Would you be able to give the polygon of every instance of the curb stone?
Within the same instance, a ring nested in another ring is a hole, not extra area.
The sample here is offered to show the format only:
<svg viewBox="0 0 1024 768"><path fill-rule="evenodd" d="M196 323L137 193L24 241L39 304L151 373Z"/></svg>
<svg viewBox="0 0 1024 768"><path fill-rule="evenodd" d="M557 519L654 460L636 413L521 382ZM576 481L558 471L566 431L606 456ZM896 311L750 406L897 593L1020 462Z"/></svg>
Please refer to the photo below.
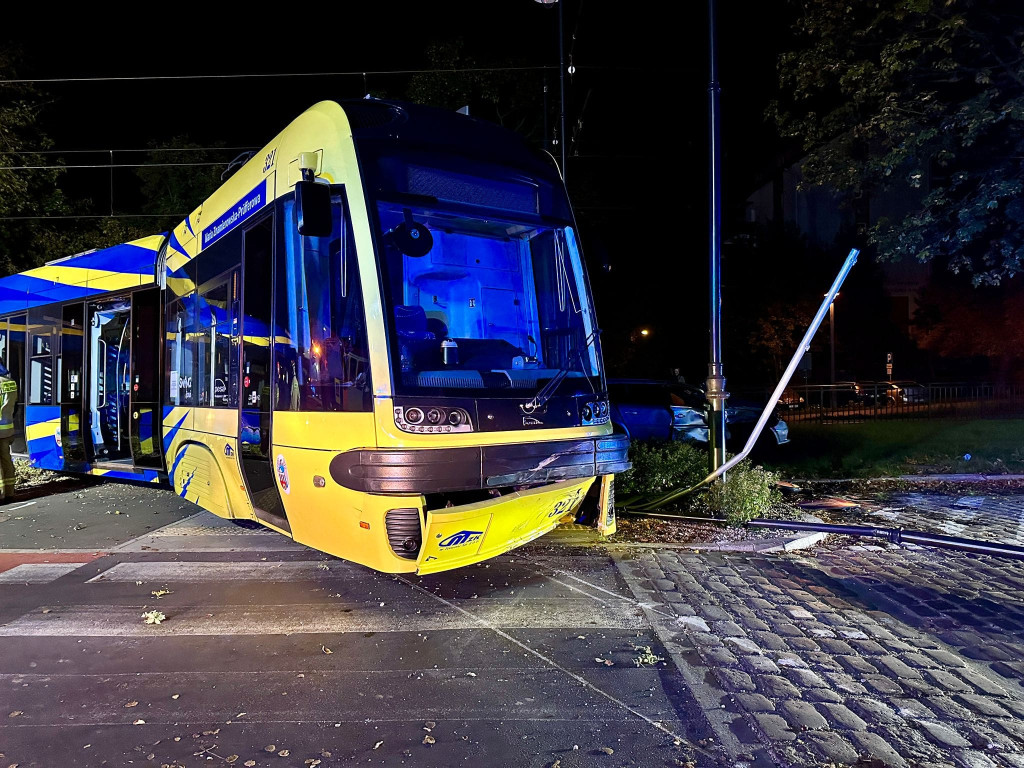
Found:
<svg viewBox="0 0 1024 768"><path fill-rule="evenodd" d="M546 540L551 543L557 542L562 544L586 546L599 546L612 550L639 548L683 550L698 550L702 552L733 552L762 554L807 549L825 541L831 534L824 532L801 532L793 536L775 537L683 543L617 542L605 542L596 531L588 526L574 525L562 526L551 531L537 542L542 543ZM801 517L801 522L816 523L825 523L821 518L806 514Z"/></svg>

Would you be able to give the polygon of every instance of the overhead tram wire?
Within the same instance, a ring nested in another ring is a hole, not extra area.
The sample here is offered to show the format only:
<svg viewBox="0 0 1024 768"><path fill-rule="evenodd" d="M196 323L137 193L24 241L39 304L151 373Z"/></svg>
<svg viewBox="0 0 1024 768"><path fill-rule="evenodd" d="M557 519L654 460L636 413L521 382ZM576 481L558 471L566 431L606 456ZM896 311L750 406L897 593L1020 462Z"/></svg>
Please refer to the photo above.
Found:
<svg viewBox="0 0 1024 768"><path fill-rule="evenodd" d="M139 153L205 151L246 151L260 149L257 147L159 147L155 148L113 149L108 148L92 149L61 150L57 149L35 150L28 149L24 150L16 150L0 151L0 156L9 155L80 154L103 153Z"/></svg>
<svg viewBox="0 0 1024 768"><path fill-rule="evenodd" d="M367 76L433 74L452 74L490 72L513 72L557 70L558 67L547 65L523 66L447 68L383 70L368 70L364 69L336 72L274 73L209 74L205 75L160 75L138 76L108 76L65 78L21 78L0 80L0 85L38 85L72 83L169 81L181 81L211 79L257 79L303 77L356 77L363 78Z"/></svg>
<svg viewBox="0 0 1024 768"><path fill-rule="evenodd" d="M232 161L214 162L176 163L150 163L106 164L60 165L34 166L0 166L0 171L29 170L57 170L80 169L111 169L134 168L179 167L225 166L230 165Z"/></svg>

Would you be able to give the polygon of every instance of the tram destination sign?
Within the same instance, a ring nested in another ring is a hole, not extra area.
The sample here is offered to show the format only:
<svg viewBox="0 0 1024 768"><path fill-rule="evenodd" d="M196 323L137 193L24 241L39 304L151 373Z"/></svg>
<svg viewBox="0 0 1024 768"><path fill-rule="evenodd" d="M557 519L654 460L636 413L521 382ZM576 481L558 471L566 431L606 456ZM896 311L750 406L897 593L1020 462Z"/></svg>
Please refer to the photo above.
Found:
<svg viewBox="0 0 1024 768"><path fill-rule="evenodd" d="M267 201L266 189L267 185L266 178L252 190L209 226L202 231L202 244L204 249L231 231L266 205Z"/></svg>

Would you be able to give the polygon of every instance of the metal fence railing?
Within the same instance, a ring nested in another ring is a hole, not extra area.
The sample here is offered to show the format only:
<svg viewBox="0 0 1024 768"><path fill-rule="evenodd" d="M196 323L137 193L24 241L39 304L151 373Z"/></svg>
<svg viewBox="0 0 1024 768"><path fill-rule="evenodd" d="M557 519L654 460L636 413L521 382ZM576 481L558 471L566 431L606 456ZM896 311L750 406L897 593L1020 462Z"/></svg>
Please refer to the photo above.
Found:
<svg viewBox="0 0 1024 768"><path fill-rule="evenodd" d="M833 385L796 385L786 388L780 400L779 411L782 418L789 423L806 421L821 423L857 422L878 419L904 420L937 418L974 419L1024 418L1024 384L999 385L991 383L936 383L894 386L888 382L872 382L864 383L846 382ZM734 397L764 401L772 395L773 387L761 390L731 392Z"/></svg>

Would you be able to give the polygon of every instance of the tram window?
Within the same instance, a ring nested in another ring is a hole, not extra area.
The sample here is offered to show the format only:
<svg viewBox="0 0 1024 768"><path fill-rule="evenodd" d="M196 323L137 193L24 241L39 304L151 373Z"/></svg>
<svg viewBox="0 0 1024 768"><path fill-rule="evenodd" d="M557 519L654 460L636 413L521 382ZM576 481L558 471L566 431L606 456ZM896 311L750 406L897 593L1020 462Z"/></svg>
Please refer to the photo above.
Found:
<svg viewBox="0 0 1024 768"><path fill-rule="evenodd" d="M169 302L165 316L165 339L166 401L167 405L186 406L193 406L193 341L188 337L193 333L192 302L191 296Z"/></svg>
<svg viewBox="0 0 1024 768"><path fill-rule="evenodd" d="M48 317L46 308L32 309L29 314L30 354L29 379L29 405L53 405L54 392L53 357L55 330L53 318Z"/></svg>
<svg viewBox="0 0 1024 768"><path fill-rule="evenodd" d="M285 247L276 260L276 326L291 343L275 343L277 396L274 406L277 410L330 411L369 411L371 407L371 387L364 310L354 242L347 212L341 194L335 193L333 199L333 231L330 237L302 237L294 226L285 227ZM285 221L294 221L293 202L285 203Z"/></svg>
<svg viewBox="0 0 1024 768"><path fill-rule="evenodd" d="M206 284L231 270L240 268L241 264L242 242L242 233L241 229L237 229L202 251L194 260L197 264L196 284L202 289Z"/></svg>
<svg viewBox="0 0 1024 768"><path fill-rule="evenodd" d="M236 299L232 296L233 278L229 277L204 287L199 297L196 339L196 357L199 369L199 405L218 407L237 407L237 386L232 387L232 381L237 382L238 360L238 324Z"/></svg>

